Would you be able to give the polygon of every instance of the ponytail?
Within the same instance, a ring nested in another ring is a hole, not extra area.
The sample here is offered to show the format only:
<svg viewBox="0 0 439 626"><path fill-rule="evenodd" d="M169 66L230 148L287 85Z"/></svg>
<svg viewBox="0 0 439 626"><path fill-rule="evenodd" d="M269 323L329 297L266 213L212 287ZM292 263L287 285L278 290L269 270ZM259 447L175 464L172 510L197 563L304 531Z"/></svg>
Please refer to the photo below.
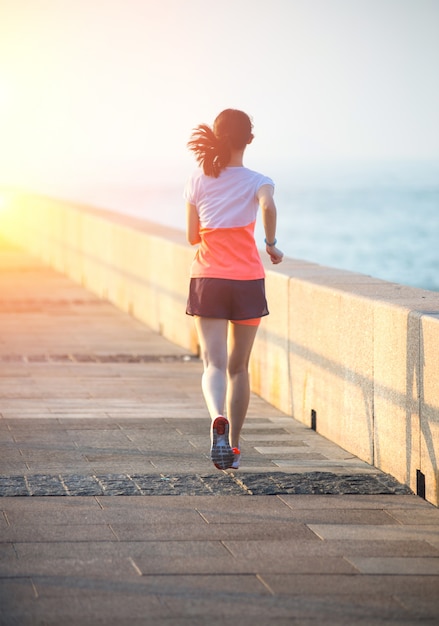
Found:
<svg viewBox="0 0 439 626"><path fill-rule="evenodd" d="M217 138L212 129L208 126L204 124L199 126L194 130L188 145L189 149L195 153L196 159L199 164L203 169L204 173L208 176L218 177L221 171L226 167L230 160L231 153L230 148L230 143L228 137Z"/></svg>
<svg viewBox="0 0 439 626"><path fill-rule="evenodd" d="M212 128L205 124L200 125L195 128L187 145L190 150L194 152L198 163L203 169L205 175L214 177L218 177L221 171L226 168L230 161L232 148L237 149L243 149L253 138L251 121L247 114L241 111L233 109L227 109L218 115Z"/></svg>

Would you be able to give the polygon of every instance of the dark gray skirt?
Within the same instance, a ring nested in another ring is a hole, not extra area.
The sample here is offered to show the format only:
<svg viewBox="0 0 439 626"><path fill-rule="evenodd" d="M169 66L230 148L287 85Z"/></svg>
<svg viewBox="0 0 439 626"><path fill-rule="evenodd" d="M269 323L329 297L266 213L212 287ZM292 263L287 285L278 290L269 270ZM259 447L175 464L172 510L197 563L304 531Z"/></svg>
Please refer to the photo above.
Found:
<svg viewBox="0 0 439 626"><path fill-rule="evenodd" d="M269 314L265 293L265 279L247 280L238 280L214 278L191 278L186 311L187 315L232 320L243 320L263 317Z"/></svg>

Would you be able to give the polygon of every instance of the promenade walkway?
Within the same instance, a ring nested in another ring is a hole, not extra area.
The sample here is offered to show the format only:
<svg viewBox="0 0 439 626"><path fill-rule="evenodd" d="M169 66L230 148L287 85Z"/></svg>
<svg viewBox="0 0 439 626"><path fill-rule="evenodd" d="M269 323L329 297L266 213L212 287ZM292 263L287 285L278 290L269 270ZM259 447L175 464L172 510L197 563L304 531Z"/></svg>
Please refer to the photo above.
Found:
<svg viewBox="0 0 439 626"><path fill-rule="evenodd" d="M160 626L356 625L439 623L439 511L401 485L253 395L242 439L242 470L218 472L209 461L209 422L200 391L201 364L196 358L5 241L0 242L0 625L115 626L154 624Z"/></svg>

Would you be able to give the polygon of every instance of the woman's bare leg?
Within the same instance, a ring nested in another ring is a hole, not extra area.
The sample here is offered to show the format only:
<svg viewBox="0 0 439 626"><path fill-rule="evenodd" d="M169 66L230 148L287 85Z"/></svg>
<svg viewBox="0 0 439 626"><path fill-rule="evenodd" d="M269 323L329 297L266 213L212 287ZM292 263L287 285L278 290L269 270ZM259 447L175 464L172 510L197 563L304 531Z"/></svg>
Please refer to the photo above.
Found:
<svg viewBox="0 0 439 626"><path fill-rule="evenodd" d="M258 326L230 323L228 337L227 392L227 414L230 424L230 445L233 447L239 447L239 442L241 430L247 413L250 396L249 374L248 369L250 356Z"/></svg>
<svg viewBox="0 0 439 626"><path fill-rule="evenodd" d="M248 369L250 356L258 326L229 323L222 319L195 317L195 321L204 367L202 379L202 390L208 410L213 421L218 415L224 415L225 404L227 403L227 417L230 423L230 446L239 448L239 438L248 408L250 396L249 374Z"/></svg>
<svg viewBox="0 0 439 626"><path fill-rule="evenodd" d="M225 402L227 385L227 334L228 324L227 320L199 317L195 317L195 323L200 344L201 355L204 366L204 370L202 378L202 389L205 400L212 421L219 415L224 415Z"/></svg>

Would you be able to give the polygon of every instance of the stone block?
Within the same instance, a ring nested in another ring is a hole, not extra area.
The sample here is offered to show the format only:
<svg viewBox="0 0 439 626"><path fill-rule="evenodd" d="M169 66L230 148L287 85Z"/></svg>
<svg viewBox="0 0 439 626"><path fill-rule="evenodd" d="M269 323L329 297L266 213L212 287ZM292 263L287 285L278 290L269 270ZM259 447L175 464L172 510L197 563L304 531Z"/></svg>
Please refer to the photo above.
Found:
<svg viewBox="0 0 439 626"><path fill-rule="evenodd" d="M420 322L420 359L419 370L420 392L420 469L425 478L425 496L427 500L439 507L439 377L438 373L439 367L439 313L435 315L422 315Z"/></svg>
<svg viewBox="0 0 439 626"><path fill-rule="evenodd" d="M289 275L280 271L267 271L266 286L266 295L270 314L262 319L255 342L250 363L251 386L253 391L287 414L291 414L291 400L290 379L288 367L288 352L289 348L288 333L288 307Z"/></svg>
<svg viewBox="0 0 439 626"><path fill-rule="evenodd" d="M291 379L293 416L308 426L314 426L318 432L369 463L373 462L373 303L367 299L293 278L290 282L289 307L289 371Z"/></svg>
<svg viewBox="0 0 439 626"><path fill-rule="evenodd" d="M374 308L374 447L375 451L374 464L382 470L391 474L416 491L416 471L420 468L419 427L419 376L420 368L419 335L420 325L419 316L412 314L408 308L385 302L376 302Z"/></svg>

